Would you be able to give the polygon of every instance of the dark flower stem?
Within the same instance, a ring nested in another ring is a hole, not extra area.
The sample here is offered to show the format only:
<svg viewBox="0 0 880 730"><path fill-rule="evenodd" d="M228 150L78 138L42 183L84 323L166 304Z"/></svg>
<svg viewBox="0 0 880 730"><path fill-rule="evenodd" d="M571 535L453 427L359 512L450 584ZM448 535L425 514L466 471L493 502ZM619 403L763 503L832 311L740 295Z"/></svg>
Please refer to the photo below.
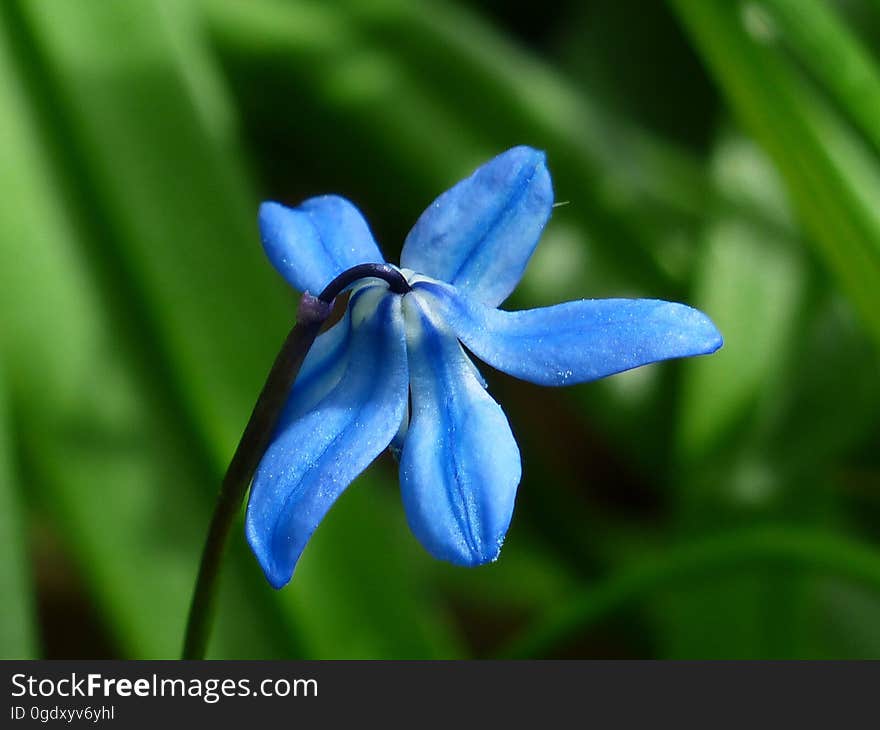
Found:
<svg viewBox="0 0 880 730"><path fill-rule="evenodd" d="M301 300L296 322L287 337L271 369L224 477L207 536L189 615L183 651L183 659L200 659L204 657L211 623L217 579L226 542L232 525L240 509L252 477L269 442L291 387L309 350L331 309L329 304L306 293Z"/></svg>
<svg viewBox="0 0 880 730"><path fill-rule="evenodd" d="M333 280L317 298L305 292L300 302L296 321L273 364L224 477L212 517L202 556L188 619L182 659L204 659L211 623L218 576L228 535L243 502L254 473L269 443L291 388L310 348L331 311L334 299L348 286L361 278L370 277L386 280L391 290L402 294L410 290L405 278L396 268L383 264L362 264L345 271Z"/></svg>
<svg viewBox="0 0 880 730"><path fill-rule="evenodd" d="M344 289L361 278L379 278L387 282L391 291L398 294L404 294L410 291L410 287L404 275L395 267L385 264L359 264L345 271L330 282L318 298L325 302L331 302Z"/></svg>

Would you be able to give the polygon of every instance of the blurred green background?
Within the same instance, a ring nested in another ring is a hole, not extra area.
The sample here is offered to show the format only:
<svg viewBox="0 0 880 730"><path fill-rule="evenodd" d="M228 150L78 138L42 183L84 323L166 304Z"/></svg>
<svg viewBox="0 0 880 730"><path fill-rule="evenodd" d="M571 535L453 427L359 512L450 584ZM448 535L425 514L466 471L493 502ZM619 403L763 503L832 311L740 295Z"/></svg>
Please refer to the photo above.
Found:
<svg viewBox="0 0 880 730"><path fill-rule="evenodd" d="M874 0L586 0L555 3L229 0L3 0L0 14L0 657L176 657L198 560L217 486L275 353L294 317L297 297L263 259L254 218L260 199L296 202L315 193L340 192L360 205L390 261L396 261L405 233L431 199L494 154L519 143L546 149L559 206L510 308L528 307L581 297L646 296L686 301L707 311L725 335L725 349L710 358L652 366L593 384L549 391L486 372L520 442L525 470L514 519L500 562L473 571L433 561L406 529L393 461L386 454L342 496L309 545L292 584L278 593L269 588L237 527L226 561L210 658L657 657L880 657L880 5Z"/></svg>

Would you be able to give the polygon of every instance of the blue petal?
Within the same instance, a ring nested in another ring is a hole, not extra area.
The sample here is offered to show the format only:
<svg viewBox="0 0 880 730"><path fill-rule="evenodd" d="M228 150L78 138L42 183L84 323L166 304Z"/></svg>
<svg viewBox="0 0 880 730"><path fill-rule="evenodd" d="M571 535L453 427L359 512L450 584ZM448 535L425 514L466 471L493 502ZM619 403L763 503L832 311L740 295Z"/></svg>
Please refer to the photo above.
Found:
<svg viewBox="0 0 880 730"><path fill-rule="evenodd" d="M454 334L421 303L417 294L411 294L404 299L411 381L412 414L400 461L401 490L408 521L413 532L432 555L459 565L479 565L497 558L512 515L516 491L521 475L519 452L507 420L499 405L488 395Z"/></svg>
<svg viewBox="0 0 880 730"><path fill-rule="evenodd" d="M277 431L281 431L316 405L336 386L344 373L348 362L347 356L351 331L351 311L347 307L341 319L325 332L319 335L309 350L290 393L279 421Z"/></svg>
<svg viewBox="0 0 880 730"><path fill-rule="evenodd" d="M314 530L341 492L388 445L398 428L407 404L408 371L400 297L389 295L384 287L372 287L361 292L351 304L351 332L346 353L346 367L336 384L314 407L281 430L262 459L253 482L246 518L247 538L270 583L278 589L290 580L297 561Z"/></svg>
<svg viewBox="0 0 880 730"><path fill-rule="evenodd" d="M399 462L409 426L409 409L406 409L403 417L397 432L389 445L389 450L395 460Z"/></svg>
<svg viewBox="0 0 880 730"><path fill-rule="evenodd" d="M511 293L519 281L551 212L553 200L553 191L543 152L520 146L501 154L436 199L419 219L406 239L401 258L401 265L422 274L453 284L461 291L490 306L497 306Z"/></svg>
<svg viewBox="0 0 880 730"><path fill-rule="evenodd" d="M383 258L361 213L352 203L341 197L328 195L309 199L296 208L289 208L275 202L265 202L260 206L259 223L263 245L267 255L273 265L294 288L317 295L335 276L353 266L363 263L384 263Z"/></svg>
<svg viewBox="0 0 880 730"><path fill-rule="evenodd" d="M543 385L563 385L590 381L656 361L712 353L722 345L722 337L710 319L702 312L682 304L650 299L613 299L576 301L545 308L511 312L485 307L461 295L450 286L424 282L416 285L417 289L424 292L461 340L476 356L497 369L519 378Z"/></svg>

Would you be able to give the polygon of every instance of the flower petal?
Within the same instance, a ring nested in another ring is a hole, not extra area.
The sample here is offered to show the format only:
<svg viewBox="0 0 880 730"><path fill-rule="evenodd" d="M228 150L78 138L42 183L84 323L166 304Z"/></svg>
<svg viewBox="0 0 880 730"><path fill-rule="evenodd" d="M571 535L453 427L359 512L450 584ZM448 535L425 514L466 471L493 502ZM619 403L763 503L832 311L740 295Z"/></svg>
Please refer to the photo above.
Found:
<svg viewBox="0 0 880 730"><path fill-rule="evenodd" d="M510 522L521 471L519 451L503 411L485 390L453 332L431 313L415 293L404 299L411 381L412 414L400 461L401 492L409 524L414 533L433 556L461 565L479 565L496 559Z"/></svg>
<svg viewBox="0 0 880 730"><path fill-rule="evenodd" d="M511 149L490 161L436 199L421 216L406 239L401 257L402 266L454 285L463 292L490 306L497 306L511 293L519 281L551 212L553 200L553 191L543 152L521 146Z"/></svg>
<svg viewBox="0 0 880 730"><path fill-rule="evenodd" d="M308 352L289 395L276 429L279 433L291 423L313 408L336 386L346 370L351 331L351 313L347 306L341 319L325 332L318 336Z"/></svg>
<svg viewBox="0 0 880 730"><path fill-rule="evenodd" d="M308 199L298 207L290 208L275 202L265 202L260 206L259 223L263 245L267 255L273 265L294 288L317 295L335 276L360 263L384 263L383 258L361 213L352 203L342 197L329 195Z"/></svg>
<svg viewBox="0 0 880 730"><path fill-rule="evenodd" d="M296 563L312 533L341 492L389 443L399 427L407 401L408 372L400 297L388 295L386 289L376 286L359 292L351 301L351 333L346 354L346 367L338 381L316 405L280 431L262 459L253 482L246 518L247 538L270 583L278 589L290 580Z"/></svg>
<svg viewBox="0 0 880 730"><path fill-rule="evenodd" d="M702 312L682 304L650 299L612 299L575 301L539 309L509 312L482 306L444 284L423 282L416 285L417 290L427 293L433 304L467 347L479 358L497 369L522 379L543 385L564 385L589 381L660 360L712 353L722 345L722 337L710 319Z"/></svg>

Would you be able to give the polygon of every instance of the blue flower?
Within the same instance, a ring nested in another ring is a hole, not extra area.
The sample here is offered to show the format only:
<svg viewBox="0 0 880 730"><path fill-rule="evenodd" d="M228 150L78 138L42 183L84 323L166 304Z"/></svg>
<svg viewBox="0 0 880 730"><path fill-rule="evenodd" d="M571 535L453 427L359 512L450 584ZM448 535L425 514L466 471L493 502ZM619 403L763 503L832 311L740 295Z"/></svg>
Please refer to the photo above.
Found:
<svg viewBox="0 0 880 730"><path fill-rule="evenodd" d="M402 498L411 530L432 555L459 565L480 565L497 559L510 522L521 471L519 450L504 412L486 391L485 383L462 345L494 368L535 383L555 386L585 382L659 360L711 353L723 343L719 332L705 314L684 305L649 299L582 300L539 309L511 312L497 309L517 285L551 212L554 195L543 152L518 146L498 156L436 199L418 220L404 242L400 269L412 289L404 294L393 293L384 279L368 278L355 283L343 318L315 341L296 380L274 436L254 476L246 517L246 536L270 583L278 589L289 581L307 541L341 492L389 445L398 456ZM286 280L298 290L318 293L340 273L358 264L385 262L359 209L341 197L323 195L292 209L270 201L260 208L261 233L267 255Z"/></svg>

